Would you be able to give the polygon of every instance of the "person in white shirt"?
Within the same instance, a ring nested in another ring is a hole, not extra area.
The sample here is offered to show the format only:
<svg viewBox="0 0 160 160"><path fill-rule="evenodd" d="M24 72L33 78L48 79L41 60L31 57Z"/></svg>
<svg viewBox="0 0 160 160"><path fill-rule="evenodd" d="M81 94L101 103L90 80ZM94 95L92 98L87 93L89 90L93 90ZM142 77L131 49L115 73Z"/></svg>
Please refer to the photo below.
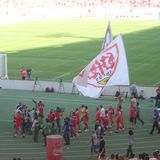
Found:
<svg viewBox="0 0 160 160"><path fill-rule="evenodd" d="M100 107L100 113L101 121L105 116L105 110L103 106L101 104Z"/></svg>

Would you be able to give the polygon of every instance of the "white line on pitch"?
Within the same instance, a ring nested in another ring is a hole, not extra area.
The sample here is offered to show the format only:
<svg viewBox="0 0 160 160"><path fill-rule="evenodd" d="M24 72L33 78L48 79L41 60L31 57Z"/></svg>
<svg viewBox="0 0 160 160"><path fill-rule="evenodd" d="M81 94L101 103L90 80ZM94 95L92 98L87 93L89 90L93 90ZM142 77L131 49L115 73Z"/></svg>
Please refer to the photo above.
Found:
<svg viewBox="0 0 160 160"><path fill-rule="evenodd" d="M59 76L58 76L51 80L58 80L60 78L70 75L70 72L68 72L63 74Z"/></svg>

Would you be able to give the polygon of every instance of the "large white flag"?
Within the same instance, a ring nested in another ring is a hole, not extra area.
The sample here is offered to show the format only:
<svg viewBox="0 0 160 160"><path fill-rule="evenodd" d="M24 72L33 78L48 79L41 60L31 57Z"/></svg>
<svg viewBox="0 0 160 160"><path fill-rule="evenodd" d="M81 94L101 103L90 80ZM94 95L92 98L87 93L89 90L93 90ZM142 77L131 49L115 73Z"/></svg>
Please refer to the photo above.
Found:
<svg viewBox="0 0 160 160"><path fill-rule="evenodd" d="M82 88L83 91L84 88L83 87L87 87L87 83L89 71L90 71L91 63L87 65L80 73L81 74L79 74L73 79L73 83L78 84L79 84L79 87L78 87L80 91L80 87L83 86ZM110 25L110 21L108 21L108 24L105 35L102 45L102 51L112 42L113 38Z"/></svg>
<svg viewBox="0 0 160 160"><path fill-rule="evenodd" d="M98 98L101 94L105 86L120 85L129 85L129 77L127 60L124 46L122 37L123 36L119 35L110 43L110 45L106 48L97 56L90 62L89 67L85 67L84 70L79 74L83 80L87 79L87 84L86 87L82 85L76 81L76 76L73 81L79 91L85 96L91 97L94 98ZM84 75L84 71L85 69L85 73L87 73L87 78Z"/></svg>

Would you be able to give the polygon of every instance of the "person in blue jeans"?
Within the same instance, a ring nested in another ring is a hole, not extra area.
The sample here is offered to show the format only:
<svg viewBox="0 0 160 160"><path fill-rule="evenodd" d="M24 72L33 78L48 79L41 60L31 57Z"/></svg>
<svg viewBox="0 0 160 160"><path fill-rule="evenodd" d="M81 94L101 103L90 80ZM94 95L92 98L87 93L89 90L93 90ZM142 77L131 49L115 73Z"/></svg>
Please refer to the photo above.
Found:
<svg viewBox="0 0 160 160"><path fill-rule="evenodd" d="M65 141L65 145L70 145L70 121L69 123L70 119L68 118L69 117L65 118L64 122L63 131L63 136Z"/></svg>

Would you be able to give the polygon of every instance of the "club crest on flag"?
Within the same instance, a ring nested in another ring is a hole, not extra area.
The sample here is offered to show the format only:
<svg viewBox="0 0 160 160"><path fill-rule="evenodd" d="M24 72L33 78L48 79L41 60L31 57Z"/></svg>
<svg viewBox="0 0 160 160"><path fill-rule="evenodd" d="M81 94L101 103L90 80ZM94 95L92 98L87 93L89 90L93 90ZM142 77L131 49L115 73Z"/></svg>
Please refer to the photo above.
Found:
<svg viewBox="0 0 160 160"><path fill-rule="evenodd" d="M107 83L114 73L117 67L118 62L119 58L119 49L117 44L116 43L107 48L99 54L97 58L93 61L88 75L88 84L93 86L96 87L104 87Z"/></svg>

